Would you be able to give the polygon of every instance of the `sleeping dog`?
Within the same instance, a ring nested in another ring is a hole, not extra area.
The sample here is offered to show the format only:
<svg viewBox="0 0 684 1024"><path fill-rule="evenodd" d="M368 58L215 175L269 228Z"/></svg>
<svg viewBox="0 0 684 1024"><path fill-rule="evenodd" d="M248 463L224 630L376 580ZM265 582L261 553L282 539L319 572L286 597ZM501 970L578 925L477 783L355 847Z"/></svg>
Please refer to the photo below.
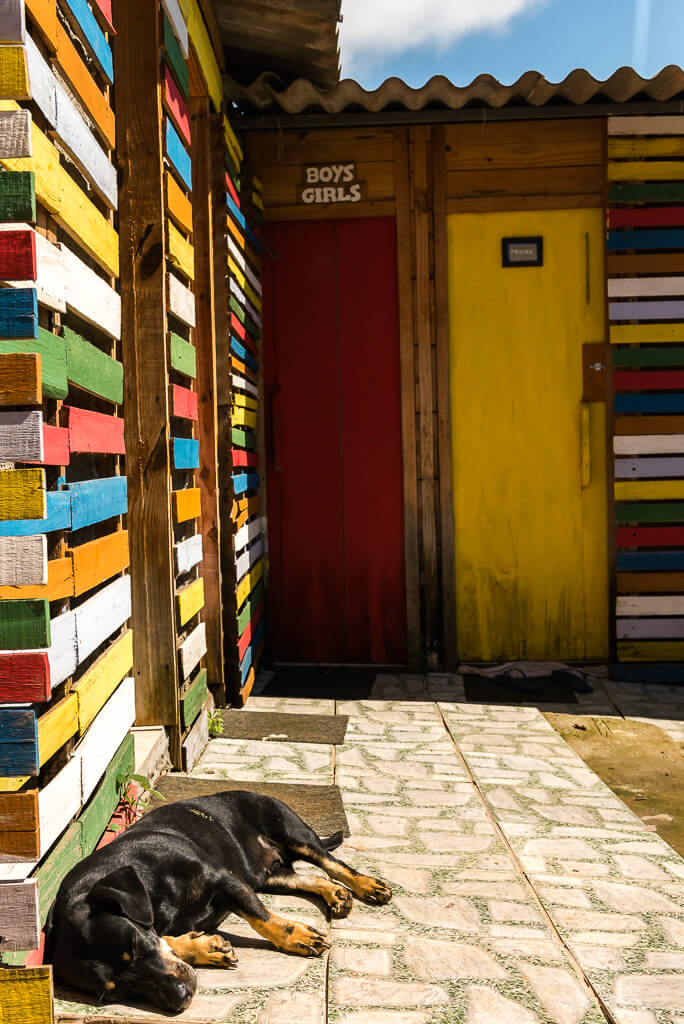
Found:
<svg viewBox="0 0 684 1024"><path fill-rule="evenodd" d="M352 895L376 906L389 902L392 890L376 879L358 873L330 853L342 842L342 832L323 840L281 801L239 790L200 798L183 800L153 810L114 841L77 864L64 878L46 922L45 962L53 964L56 976L68 985L88 992L103 1002L142 999L162 1009L178 1012L188 1007L198 984L193 966L234 967L238 961L228 940L214 932L227 915L235 912L278 949L304 956L321 956L330 944L315 928L271 914L258 897L257 892L283 892L311 894L324 899L333 917L345 917L352 908ZM326 871L328 876L294 873L294 860L305 860Z"/></svg>

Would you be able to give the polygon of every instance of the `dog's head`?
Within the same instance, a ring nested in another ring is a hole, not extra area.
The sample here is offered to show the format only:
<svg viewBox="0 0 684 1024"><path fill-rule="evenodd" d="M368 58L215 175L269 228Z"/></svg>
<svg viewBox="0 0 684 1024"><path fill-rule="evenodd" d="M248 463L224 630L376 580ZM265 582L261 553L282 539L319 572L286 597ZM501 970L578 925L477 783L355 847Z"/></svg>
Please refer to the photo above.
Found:
<svg viewBox="0 0 684 1024"><path fill-rule="evenodd" d="M177 957L155 931L152 905L146 889L133 867L126 866L117 869L98 881L86 895L64 901L61 892L51 910L46 927L45 960L53 964L56 975L66 984L93 994L101 1001L118 1002L134 999L143 1000L167 1011L179 1012L188 1006L196 990L197 979L193 969Z"/></svg>

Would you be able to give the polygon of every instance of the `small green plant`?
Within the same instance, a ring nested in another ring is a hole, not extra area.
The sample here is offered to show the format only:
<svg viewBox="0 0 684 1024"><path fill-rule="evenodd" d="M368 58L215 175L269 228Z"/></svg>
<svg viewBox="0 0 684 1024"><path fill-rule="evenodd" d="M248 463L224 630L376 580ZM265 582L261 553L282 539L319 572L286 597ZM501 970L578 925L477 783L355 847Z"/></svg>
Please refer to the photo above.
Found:
<svg viewBox="0 0 684 1024"><path fill-rule="evenodd" d="M217 708L209 714L208 721L208 732L210 738L215 738L221 735L223 731L223 711L221 708Z"/></svg>
<svg viewBox="0 0 684 1024"><path fill-rule="evenodd" d="M140 818L145 807L151 797L155 797L164 800L163 794L153 788L150 779L146 776L140 774L128 772L123 772L116 775L116 787L120 799L114 816L123 819L119 822L112 821L108 827L108 831L118 832L132 824ZM133 783L137 784L134 789Z"/></svg>

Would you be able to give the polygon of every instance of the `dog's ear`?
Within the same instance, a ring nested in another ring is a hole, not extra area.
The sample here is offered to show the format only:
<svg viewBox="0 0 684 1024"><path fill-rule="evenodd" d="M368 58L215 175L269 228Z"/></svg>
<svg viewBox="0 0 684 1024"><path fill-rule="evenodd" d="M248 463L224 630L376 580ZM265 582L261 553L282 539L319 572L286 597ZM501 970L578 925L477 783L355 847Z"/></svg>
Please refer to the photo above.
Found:
<svg viewBox="0 0 684 1024"><path fill-rule="evenodd" d="M125 866L115 870L97 882L87 898L91 906L116 908L121 915L144 927L151 927L154 920L152 905L147 890L133 867Z"/></svg>

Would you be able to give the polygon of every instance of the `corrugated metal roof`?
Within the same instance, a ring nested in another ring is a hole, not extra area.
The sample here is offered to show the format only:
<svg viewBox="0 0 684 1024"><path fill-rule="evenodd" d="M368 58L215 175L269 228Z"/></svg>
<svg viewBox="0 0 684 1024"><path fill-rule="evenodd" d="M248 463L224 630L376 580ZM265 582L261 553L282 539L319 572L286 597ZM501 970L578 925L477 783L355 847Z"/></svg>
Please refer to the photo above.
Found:
<svg viewBox="0 0 684 1024"><path fill-rule="evenodd" d="M441 75L433 76L422 88L412 88L397 77L390 78L374 91L366 91L356 80L344 79L329 91L301 78L287 85L273 72L264 72L247 88L227 79L226 91L246 114L295 114L310 113L340 114L346 112L422 111L429 109L461 110L469 107L498 109L506 107L581 106L600 103L661 102L684 98L684 72L679 66L669 65L649 80L642 78L631 67L621 67L605 81L596 80L586 69L575 69L560 83L549 82L540 72L527 71L512 85L504 85L488 74L482 74L467 86L458 87Z"/></svg>

